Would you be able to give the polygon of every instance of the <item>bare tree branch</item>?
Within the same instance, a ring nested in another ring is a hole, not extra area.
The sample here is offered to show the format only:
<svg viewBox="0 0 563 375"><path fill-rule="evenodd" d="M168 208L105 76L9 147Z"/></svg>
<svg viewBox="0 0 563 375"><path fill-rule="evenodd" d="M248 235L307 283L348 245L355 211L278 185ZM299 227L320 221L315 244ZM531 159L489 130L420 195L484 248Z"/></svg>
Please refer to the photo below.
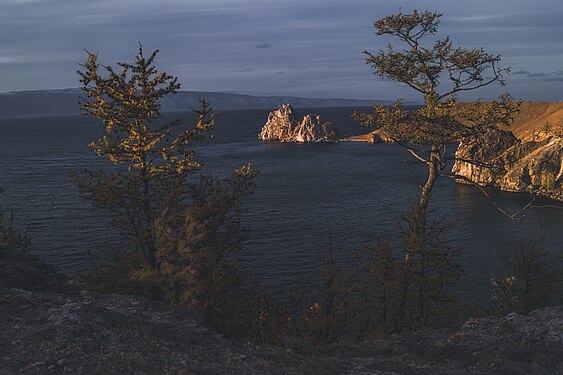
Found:
<svg viewBox="0 0 563 375"><path fill-rule="evenodd" d="M479 189L487 198L496 209L510 219L514 221L519 222L526 215L519 215L527 209L530 208L536 197L533 197L531 201L521 209L513 214L510 213L497 204L496 202L484 188L484 187L476 183L468 178L464 176L455 174L447 173L440 173L440 177L441 176L449 178L456 180L462 180L467 183Z"/></svg>

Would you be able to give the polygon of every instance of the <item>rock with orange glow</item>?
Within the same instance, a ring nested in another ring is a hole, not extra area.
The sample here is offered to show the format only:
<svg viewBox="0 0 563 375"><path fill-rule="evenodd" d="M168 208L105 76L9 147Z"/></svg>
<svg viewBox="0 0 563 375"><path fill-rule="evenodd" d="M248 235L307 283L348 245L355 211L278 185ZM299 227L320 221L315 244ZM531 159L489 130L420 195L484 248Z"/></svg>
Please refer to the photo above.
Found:
<svg viewBox="0 0 563 375"><path fill-rule="evenodd" d="M305 143L332 142L337 141L337 134L330 122L323 122L318 114L307 114L298 123L296 110L289 104L282 104L278 109L270 113L267 121L258 136L259 140L268 141L291 142Z"/></svg>

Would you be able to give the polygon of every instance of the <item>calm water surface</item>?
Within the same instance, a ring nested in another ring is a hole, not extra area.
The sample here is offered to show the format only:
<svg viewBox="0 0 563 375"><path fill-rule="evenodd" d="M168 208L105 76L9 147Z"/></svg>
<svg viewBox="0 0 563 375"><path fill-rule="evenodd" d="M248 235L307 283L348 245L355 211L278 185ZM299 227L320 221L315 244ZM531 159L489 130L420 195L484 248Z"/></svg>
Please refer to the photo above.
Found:
<svg viewBox="0 0 563 375"><path fill-rule="evenodd" d="M303 281L311 284L317 279L321 261L327 250L330 224L334 246L341 260L349 260L354 251L380 235L386 236L398 245L396 224L401 214L414 204L424 179L425 169L409 163L410 159L399 146L341 142L336 144L280 144L259 142L256 137L268 114L267 110L224 111L219 114L214 139L197 144L200 158L212 172L226 175L233 166L251 161L260 171L256 192L248 199L245 220L252 230L247 249L241 256L243 269L254 272L275 296ZM70 171L106 167L107 161L96 157L87 146L103 129L96 121L85 116L0 119L0 185L6 190L0 197L1 206L13 210L17 224L31 236L33 252L69 274L89 266L89 254L106 250L116 245L114 233L108 223L112 216L97 212L81 199L70 179ZM489 279L498 264L498 256L526 241L542 235L545 248L561 253L563 238L563 210L530 210L521 224L515 223L499 213L481 193L472 187L453 184L449 181L439 181L434 191L432 205L437 215L446 214L457 219L457 225L447 234L454 244L463 246L460 261L466 273L454 288L460 299L483 304L488 300ZM302 112L315 112L333 123L343 135L362 133L357 123L350 120L351 109L310 109ZM530 201L530 195L493 192L495 199L508 210L516 211Z"/></svg>

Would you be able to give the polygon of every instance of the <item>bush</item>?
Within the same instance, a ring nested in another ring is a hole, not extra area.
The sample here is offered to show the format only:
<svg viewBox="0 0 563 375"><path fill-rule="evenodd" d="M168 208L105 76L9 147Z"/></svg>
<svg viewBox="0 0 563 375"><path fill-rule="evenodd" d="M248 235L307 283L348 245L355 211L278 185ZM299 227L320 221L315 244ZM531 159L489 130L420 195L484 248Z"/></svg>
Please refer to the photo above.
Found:
<svg viewBox="0 0 563 375"><path fill-rule="evenodd" d="M496 314L504 315L510 312L527 313L538 308L563 303L563 265L561 256L552 254L540 248L541 238L523 244L517 249L502 256L503 266L491 279L491 283L494 290L491 296L494 304L494 310Z"/></svg>
<svg viewBox="0 0 563 375"><path fill-rule="evenodd" d="M0 251L5 251L16 252L25 255L29 255L30 245L30 239L26 234L16 231L14 224L14 218L12 213L8 213L6 220L6 213L0 206ZM3 191L0 187L0 193Z"/></svg>

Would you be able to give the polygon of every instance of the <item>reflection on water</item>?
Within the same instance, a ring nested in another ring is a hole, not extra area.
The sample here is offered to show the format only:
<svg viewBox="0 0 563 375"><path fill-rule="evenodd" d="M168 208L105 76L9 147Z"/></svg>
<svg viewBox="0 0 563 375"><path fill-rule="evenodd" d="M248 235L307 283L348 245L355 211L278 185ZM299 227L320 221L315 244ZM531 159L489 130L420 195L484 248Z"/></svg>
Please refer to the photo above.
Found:
<svg viewBox="0 0 563 375"><path fill-rule="evenodd" d="M328 228L331 223L333 241L341 259L348 260L354 251L379 235L387 236L399 252L400 246L396 225L401 213L408 211L418 197L420 184L424 181L424 169L404 162L408 158L399 146L356 143L319 144L306 145L295 144L263 143L255 139L269 111L225 111L219 114L214 139L198 143L199 157L214 173L227 174L232 166L252 161L260 171L256 193L248 199L245 220L252 230L247 250L240 255L244 269L253 271L275 295L300 282L313 282L318 274L321 259L328 247ZM92 169L108 166L104 160L97 159L87 145L103 128L90 119L82 117L0 119L0 184L6 191L0 198L3 207L12 209L19 224L32 236L32 246L36 254L72 273L88 265L88 253L106 250L115 243L115 234L109 225L110 215L97 212L81 199L69 176L71 170ZM436 186L432 202L437 215L446 214L457 219L457 225L448 234L448 238L462 246L461 260L465 274L455 290L463 298L478 302L486 301L489 278L498 263L498 256L521 242L542 235L544 247L556 251L562 251L563 230L563 210L529 210L521 223L516 223L497 211L476 188L440 180ZM352 109L311 109L333 123L344 136L363 131L349 117ZM492 191L492 197L510 212L515 212L529 202L530 195Z"/></svg>

